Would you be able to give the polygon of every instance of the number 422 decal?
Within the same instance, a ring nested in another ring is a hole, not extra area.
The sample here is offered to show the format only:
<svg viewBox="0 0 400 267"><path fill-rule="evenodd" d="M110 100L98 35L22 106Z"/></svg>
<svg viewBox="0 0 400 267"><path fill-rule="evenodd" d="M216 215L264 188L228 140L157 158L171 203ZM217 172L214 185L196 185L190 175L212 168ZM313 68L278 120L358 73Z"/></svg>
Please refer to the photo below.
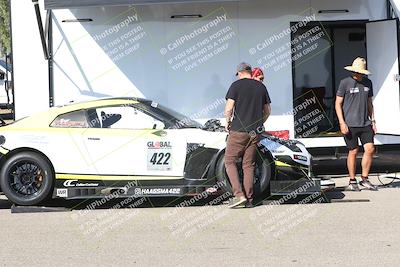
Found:
<svg viewBox="0 0 400 267"><path fill-rule="evenodd" d="M154 165L170 165L170 163L171 153L168 153L160 152L158 153L153 153L152 158L151 156L150 163L152 163Z"/></svg>

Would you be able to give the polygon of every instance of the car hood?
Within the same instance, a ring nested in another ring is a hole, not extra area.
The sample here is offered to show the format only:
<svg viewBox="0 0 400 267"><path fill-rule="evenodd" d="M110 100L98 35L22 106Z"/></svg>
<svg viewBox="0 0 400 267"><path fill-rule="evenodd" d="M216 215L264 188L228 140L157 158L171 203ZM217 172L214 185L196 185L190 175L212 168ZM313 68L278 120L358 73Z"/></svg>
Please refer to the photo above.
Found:
<svg viewBox="0 0 400 267"><path fill-rule="evenodd" d="M182 138L186 139L187 143L190 143L204 145L204 147L218 149L218 150L223 149L226 147L226 143L227 133L225 132L212 132L200 129L179 129L178 132L178 136L182 137Z"/></svg>

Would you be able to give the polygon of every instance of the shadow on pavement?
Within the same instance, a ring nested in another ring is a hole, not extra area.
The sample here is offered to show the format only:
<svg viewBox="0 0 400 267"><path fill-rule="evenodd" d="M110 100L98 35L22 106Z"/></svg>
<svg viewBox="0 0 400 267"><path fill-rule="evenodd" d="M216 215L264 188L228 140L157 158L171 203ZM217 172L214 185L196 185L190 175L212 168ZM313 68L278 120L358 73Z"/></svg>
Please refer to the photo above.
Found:
<svg viewBox="0 0 400 267"><path fill-rule="evenodd" d="M400 179L399 178L398 176L397 178L391 179L387 178L386 177L384 181L382 181L382 184L378 184L378 188L400 188L400 182L395 181Z"/></svg>
<svg viewBox="0 0 400 267"><path fill-rule="evenodd" d="M175 207L182 204L180 203L189 203L183 206L201 206L208 205L215 197L209 197L205 199L196 201L195 202L189 201L194 197L174 198L170 197L156 198L134 198L125 206L124 202L127 198L112 199L107 201L101 202L101 199L74 200L54 199L46 202L41 206L16 206L5 198L0 200L0 209L10 209L12 213L44 212L54 212L89 209L92 210L97 210L119 208L134 208ZM222 200L216 203L216 205L225 203ZM139 203L132 206L128 204L134 204Z"/></svg>
<svg viewBox="0 0 400 267"><path fill-rule="evenodd" d="M12 205L13 204L6 199L0 199L0 210L3 209L10 209Z"/></svg>
<svg viewBox="0 0 400 267"><path fill-rule="evenodd" d="M207 198L193 201L193 197L187 197L175 198L171 197L145 198L133 198L129 204L137 202L140 204L136 205L123 205L125 198L113 199L101 202L101 199L71 200L57 199L49 200L41 206L31 207L15 206L3 196L0 199L0 209L9 209L13 213L47 212L54 212L89 209L93 210L112 209L116 207L121 208L150 208L175 207L179 206L188 207L209 205L213 200L218 198L218 196L211 196ZM299 196L282 201L278 204L313 204L337 202L361 202L370 201L367 199L359 199L345 200L344 188L336 188L335 190L324 193L308 201L305 201L310 195ZM257 206L275 204L281 200L282 200L283 196L272 196L262 201L256 201ZM385 186L380 186L380 188L396 188L400 187L400 182L393 182ZM220 201L211 203L217 205L226 204L228 199L221 199ZM323 197L323 201L319 201L317 200Z"/></svg>

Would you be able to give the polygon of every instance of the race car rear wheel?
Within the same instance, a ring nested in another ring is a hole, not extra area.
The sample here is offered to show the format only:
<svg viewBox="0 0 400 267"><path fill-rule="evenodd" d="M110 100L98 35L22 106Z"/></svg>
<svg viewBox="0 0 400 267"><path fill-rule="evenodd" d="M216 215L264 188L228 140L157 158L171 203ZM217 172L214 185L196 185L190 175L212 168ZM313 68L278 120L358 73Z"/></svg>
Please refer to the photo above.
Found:
<svg viewBox="0 0 400 267"><path fill-rule="evenodd" d="M0 184L3 191L9 200L14 203L20 205L36 205L47 199L50 196L53 189L54 177L52 169L49 163L39 154L32 152L20 152L10 157L5 163L0 172Z"/></svg>
<svg viewBox="0 0 400 267"><path fill-rule="evenodd" d="M267 156L265 156L259 152L257 152L256 155L254 175L254 199L262 199L270 194L270 180L274 173L274 167L272 159ZM233 193L231 185L228 176L226 172L225 163L225 159L224 155L220 157L217 163L216 170L216 175L219 182L222 182L227 185L223 188L228 192ZM241 161L237 163L239 175L241 182L243 181L243 174Z"/></svg>

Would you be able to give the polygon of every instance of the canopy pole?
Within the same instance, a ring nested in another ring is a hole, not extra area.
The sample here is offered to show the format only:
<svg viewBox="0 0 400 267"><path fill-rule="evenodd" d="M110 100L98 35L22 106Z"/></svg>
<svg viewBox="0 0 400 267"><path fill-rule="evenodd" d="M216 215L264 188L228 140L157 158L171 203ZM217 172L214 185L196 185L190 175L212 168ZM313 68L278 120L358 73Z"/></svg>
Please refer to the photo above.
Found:
<svg viewBox="0 0 400 267"><path fill-rule="evenodd" d="M54 76L53 55L53 30L52 15L52 11L48 9L47 13L46 26L46 36L48 44L48 57L49 77L49 106L52 107L54 106Z"/></svg>
<svg viewBox="0 0 400 267"><path fill-rule="evenodd" d="M32 1L34 5L36 15L39 31L42 44L43 51L45 59L47 60L49 59L49 55L47 46L46 41L44 30L42 22L41 13L40 14L39 4L38 0L32 0Z"/></svg>

